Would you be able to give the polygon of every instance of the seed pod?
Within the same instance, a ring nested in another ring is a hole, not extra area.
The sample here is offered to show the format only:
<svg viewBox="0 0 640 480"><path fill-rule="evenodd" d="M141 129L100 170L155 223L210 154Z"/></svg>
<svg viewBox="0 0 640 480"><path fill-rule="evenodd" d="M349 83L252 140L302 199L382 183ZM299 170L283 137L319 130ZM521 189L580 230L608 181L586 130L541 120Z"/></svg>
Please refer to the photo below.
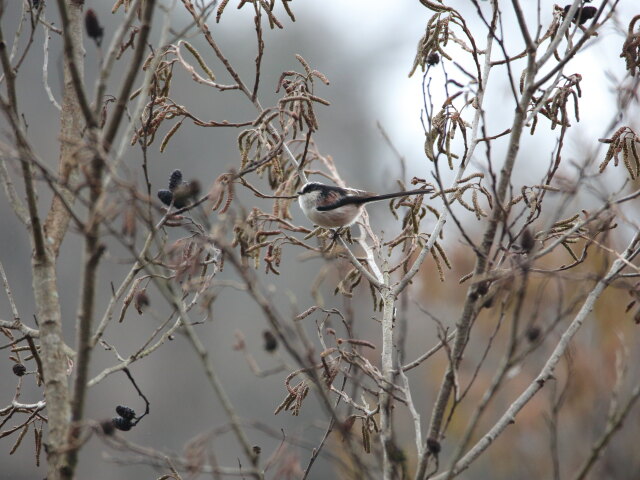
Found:
<svg viewBox="0 0 640 480"><path fill-rule="evenodd" d="M434 455L437 455L441 450L441 445L440 443L437 439L430 437L427 440L427 447L428 451Z"/></svg>
<svg viewBox="0 0 640 480"><path fill-rule="evenodd" d="M535 245L535 240L533 235L530 230L526 228L521 235L520 242L520 246L523 253L528 253L532 251Z"/></svg>
<svg viewBox="0 0 640 480"><path fill-rule="evenodd" d="M426 63L431 66L437 65L440 61L440 56L435 52L431 52L428 56L426 60Z"/></svg>
<svg viewBox="0 0 640 480"><path fill-rule="evenodd" d="M588 20L594 17L597 12L597 8L592 6L586 6L582 7L579 7L575 13L573 17L572 22L577 24L582 25ZM572 5L568 5L564 7L564 14L566 15Z"/></svg>
<svg viewBox="0 0 640 480"><path fill-rule="evenodd" d="M149 298L146 292L146 288L137 292L134 298L134 305L137 311L141 315L144 309L150 304Z"/></svg>
<svg viewBox="0 0 640 480"><path fill-rule="evenodd" d="M26 372L26 367L21 363L17 363L13 365L12 369L14 374L19 377L23 376Z"/></svg>
<svg viewBox="0 0 640 480"><path fill-rule="evenodd" d="M270 331L266 329L263 333L264 345L264 350L270 353L275 351L278 347L278 343L276 338L274 334Z"/></svg>
<svg viewBox="0 0 640 480"><path fill-rule="evenodd" d="M169 190L173 192L177 187L183 183L182 181L183 177L182 173L178 168L171 173L168 188L169 186Z"/></svg>
<svg viewBox="0 0 640 480"><path fill-rule="evenodd" d="M528 328L525 333L527 340L531 343L533 343L540 337L541 331L540 327L533 325L529 327Z"/></svg>
<svg viewBox="0 0 640 480"><path fill-rule="evenodd" d="M485 295L489 290L490 285L490 281L483 281L478 283L476 291L479 296Z"/></svg>
<svg viewBox="0 0 640 480"><path fill-rule="evenodd" d="M130 420L122 417L115 417L111 420L115 428L122 431L129 431L132 427L133 426Z"/></svg>
<svg viewBox="0 0 640 480"><path fill-rule="evenodd" d="M173 201L173 196L172 192L168 190L162 189L157 192L158 197L162 202L163 203L168 206L171 205L172 199Z"/></svg>
<svg viewBox="0 0 640 480"><path fill-rule="evenodd" d="M124 418L128 420L134 419L136 415L134 410L128 407L119 405L115 409L117 414Z"/></svg>
<svg viewBox="0 0 640 480"><path fill-rule="evenodd" d="M96 12L92 9L87 9L85 16L85 26L88 36L93 39L96 43L98 47L100 47L104 32L103 28L100 24Z"/></svg>

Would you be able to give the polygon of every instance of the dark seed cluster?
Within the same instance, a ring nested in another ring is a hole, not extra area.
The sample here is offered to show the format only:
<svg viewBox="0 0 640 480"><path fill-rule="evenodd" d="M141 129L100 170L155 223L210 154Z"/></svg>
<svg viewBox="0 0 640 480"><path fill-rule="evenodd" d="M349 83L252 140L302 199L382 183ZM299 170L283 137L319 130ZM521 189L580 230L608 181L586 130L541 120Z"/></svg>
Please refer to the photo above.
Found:
<svg viewBox="0 0 640 480"><path fill-rule="evenodd" d="M520 239L520 246L523 253L530 253L535 246L535 239L530 229L526 228L523 232Z"/></svg>
<svg viewBox="0 0 640 480"><path fill-rule="evenodd" d="M594 17L597 12L597 8L592 6L583 6L578 8L573 17L572 22L577 24L582 25L588 20ZM570 9L571 5L566 5L564 8L564 14L566 15Z"/></svg>
<svg viewBox="0 0 640 480"><path fill-rule="evenodd" d="M278 345L278 344L277 340L275 336L271 331L267 330L266 329L263 333L264 345L264 350L268 352L273 352L277 349Z"/></svg>
<svg viewBox="0 0 640 480"><path fill-rule="evenodd" d="M102 40L104 32L104 28L100 24L96 12L92 9L87 9L85 16L85 26L88 36L95 41L98 47L101 45Z"/></svg>
<svg viewBox="0 0 640 480"><path fill-rule="evenodd" d="M126 419L130 420L134 419L136 415L134 410L128 407L120 405L116 407L116 413L120 416Z"/></svg>
<svg viewBox="0 0 640 480"><path fill-rule="evenodd" d="M116 408L116 412L118 416L113 418L112 421L113 426L119 430L124 431L129 431L136 424L132 422L136 416L135 411L129 407L118 405Z"/></svg>
<svg viewBox="0 0 640 480"><path fill-rule="evenodd" d="M167 206L171 205L171 203L173 198L173 194L168 190L162 189L157 192L157 194L158 198Z"/></svg>
<svg viewBox="0 0 640 480"><path fill-rule="evenodd" d="M426 60L426 63L431 66L437 65L440 61L440 57L438 53L436 52L431 52L428 56Z"/></svg>
<svg viewBox="0 0 640 480"><path fill-rule="evenodd" d="M441 445L440 443L437 439L430 437L427 440L427 448L430 453L434 455L438 455L439 454L441 450Z"/></svg>
<svg viewBox="0 0 640 480"><path fill-rule="evenodd" d="M178 168L171 173L168 186L170 191L172 192L183 183L183 177L182 173Z"/></svg>
<svg viewBox="0 0 640 480"><path fill-rule="evenodd" d="M200 186L198 182L194 180L190 182L184 182L182 173L178 168L171 173L169 180L168 189L162 189L157 192L158 197L165 205L169 206L173 201L173 206L179 209L189 205L189 204L193 198L197 197L200 192Z"/></svg>
<svg viewBox="0 0 640 480"><path fill-rule="evenodd" d="M533 343L537 341L542 333L540 327L533 325L529 327L528 328L525 333L527 340L531 343Z"/></svg>
<svg viewBox="0 0 640 480"><path fill-rule="evenodd" d="M113 424L118 430L125 431L130 431L133 426L131 420L123 418L124 417L114 417L112 420Z"/></svg>

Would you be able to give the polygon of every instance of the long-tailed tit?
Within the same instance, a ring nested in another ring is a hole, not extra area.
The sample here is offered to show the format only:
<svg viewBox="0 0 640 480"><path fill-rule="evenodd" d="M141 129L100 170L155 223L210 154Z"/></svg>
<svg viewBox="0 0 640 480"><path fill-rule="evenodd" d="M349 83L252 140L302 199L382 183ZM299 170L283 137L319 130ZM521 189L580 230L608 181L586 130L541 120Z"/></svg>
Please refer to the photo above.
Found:
<svg viewBox="0 0 640 480"><path fill-rule="evenodd" d="M422 194L432 193L433 189L420 189L380 195L313 182L308 182L298 193L298 202L303 212L314 224L326 228L337 228L350 226L357 221L366 203L399 197Z"/></svg>

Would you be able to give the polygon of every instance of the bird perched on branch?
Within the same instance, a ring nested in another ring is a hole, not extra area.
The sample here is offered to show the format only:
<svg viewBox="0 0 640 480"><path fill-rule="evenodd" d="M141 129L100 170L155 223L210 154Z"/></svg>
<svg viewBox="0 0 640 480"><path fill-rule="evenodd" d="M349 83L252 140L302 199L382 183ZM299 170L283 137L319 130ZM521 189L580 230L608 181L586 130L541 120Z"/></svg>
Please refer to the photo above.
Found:
<svg viewBox="0 0 640 480"><path fill-rule="evenodd" d="M393 198L432 193L434 189L419 189L380 195L331 185L327 185L317 182L310 182L305 184L298 193L298 202L303 212L314 224L326 228L337 228L349 226L356 222L362 212L365 204Z"/></svg>

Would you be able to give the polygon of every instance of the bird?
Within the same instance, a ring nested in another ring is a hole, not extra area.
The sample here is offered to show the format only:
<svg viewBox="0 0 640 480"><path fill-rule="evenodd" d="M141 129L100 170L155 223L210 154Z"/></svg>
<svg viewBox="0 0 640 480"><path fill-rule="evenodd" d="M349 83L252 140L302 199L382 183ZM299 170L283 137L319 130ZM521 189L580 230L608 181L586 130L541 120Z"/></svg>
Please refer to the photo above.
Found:
<svg viewBox="0 0 640 480"><path fill-rule="evenodd" d="M309 220L320 227L334 229L350 226L357 221L366 203L406 196L433 193L433 189L419 189L379 195L378 194L314 182L307 182L298 193L298 202L302 210Z"/></svg>

